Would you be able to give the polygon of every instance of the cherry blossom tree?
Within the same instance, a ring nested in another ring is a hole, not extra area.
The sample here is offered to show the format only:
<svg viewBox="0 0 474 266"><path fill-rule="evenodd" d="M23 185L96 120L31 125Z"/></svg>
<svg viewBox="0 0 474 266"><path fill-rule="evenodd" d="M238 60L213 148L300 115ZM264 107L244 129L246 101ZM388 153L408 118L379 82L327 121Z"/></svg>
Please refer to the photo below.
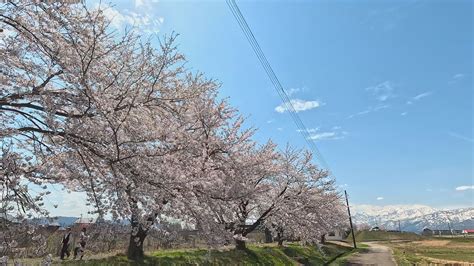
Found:
<svg viewBox="0 0 474 266"><path fill-rule="evenodd" d="M208 187L206 193L197 193L194 211L198 225L201 230L217 231L210 235L233 238L238 249L245 249L246 235L260 227L269 228L282 241L286 236L310 242L319 238L321 233L331 229L340 222L343 217L339 211L341 202L334 189L332 181L327 178L327 172L321 170L311 163L312 158L311 154L288 148L283 152L276 152L274 145L270 143L260 148L252 147L254 143L248 140L243 153L231 153L224 172L220 173L222 178L214 185Z"/></svg>
<svg viewBox="0 0 474 266"><path fill-rule="evenodd" d="M298 239L306 243L316 243L326 233L340 227L346 223L345 214L342 202L334 184L334 180L328 177L328 173L318 168L312 162L312 154L288 147L282 155L282 174L280 183L287 183L287 193L276 212L266 221L265 226L271 230L281 246L284 240Z"/></svg>
<svg viewBox="0 0 474 266"><path fill-rule="evenodd" d="M46 240L44 236L36 230L36 226L29 223L28 219L38 215L47 217L48 213L43 207L44 203L43 198L50 193L45 186L39 188L40 192L32 193L28 187L31 184L41 184L37 178L36 165L31 161L29 157L25 157L12 150L10 144L6 143L2 143L0 157L0 241L1 245L0 250L0 257L7 259L9 255L15 264L17 258L27 256L24 251L33 247L34 254L41 256L45 254Z"/></svg>
<svg viewBox="0 0 474 266"><path fill-rule="evenodd" d="M28 178L40 185L47 183L60 183L73 190L84 191L100 220L110 213L114 219L128 218L131 224L128 257L135 260L143 258L143 243L156 221L163 217L174 217L193 224L202 231L207 232L211 242L222 243L234 239L238 248L245 248L246 236L261 225L301 238L329 227L331 223L323 217L332 213L327 209L337 205L338 197L331 190L331 183L325 181L327 174L311 164L311 155L293 151L277 152L276 145L271 142L261 146L251 139L254 130L243 128L243 119L223 100L219 100L217 95L219 84L199 74L193 74L184 68L184 56L179 53L174 44L176 35L165 37L157 49L148 41L144 41L132 30L119 34L113 31L101 8L90 10L82 4L45 3L36 1L32 3L7 2L1 6L0 21L3 34L0 43L0 136L3 144L8 144L9 150L2 155L3 186L14 192L28 189L20 182ZM32 208L36 208L28 198L9 197ZM303 215L308 218L303 222L294 220ZM310 226L316 226L319 230L311 231Z"/></svg>
<svg viewBox="0 0 474 266"><path fill-rule="evenodd" d="M143 256L143 242L150 227L155 221L164 205L169 204L178 188L176 178L182 176L186 171L173 168L181 157L177 156L188 144L187 137L192 130L186 120L194 98L198 99L215 97L216 84L198 75L192 75L182 68L184 58L174 48L175 35L165 39L158 50L153 48L150 42L143 42L132 30L119 37L108 28L110 22L103 16L103 9L89 10L83 5L7 2L0 16L1 26L14 33L2 39L2 48L0 52L4 61L2 68L0 103L2 123L2 141L11 140L17 148L33 152L36 162L41 162L41 172L51 182L60 182L72 189L86 191L89 200L102 218L108 211L116 218L128 217L131 221L132 232L128 254L130 258L138 259Z"/></svg>

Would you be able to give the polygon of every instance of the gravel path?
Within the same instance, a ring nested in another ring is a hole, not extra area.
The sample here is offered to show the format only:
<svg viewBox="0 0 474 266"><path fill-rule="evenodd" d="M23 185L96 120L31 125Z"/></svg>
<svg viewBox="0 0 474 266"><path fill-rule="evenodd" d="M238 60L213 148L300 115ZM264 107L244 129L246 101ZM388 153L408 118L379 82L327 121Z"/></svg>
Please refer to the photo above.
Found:
<svg viewBox="0 0 474 266"><path fill-rule="evenodd" d="M392 266L396 266L395 260L393 258L392 253L390 248L371 242L366 242L365 244L369 245L369 248L365 251L356 254L349 258L346 265L375 265Z"/></svg>

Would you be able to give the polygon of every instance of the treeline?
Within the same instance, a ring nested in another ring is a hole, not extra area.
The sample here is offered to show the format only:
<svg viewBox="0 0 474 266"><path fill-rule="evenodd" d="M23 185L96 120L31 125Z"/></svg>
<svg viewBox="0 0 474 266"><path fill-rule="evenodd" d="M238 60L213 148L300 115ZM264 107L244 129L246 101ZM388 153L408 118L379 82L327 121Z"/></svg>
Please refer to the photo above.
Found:
<svg viewBox="0 0 474 266"><path fill-rule="evenodd" d="M218 98L219 83L200 74L192 73L184 67L185 59L175 45L176 35L164 37L156 47L130 29L121 34L114 31L101 8L89 9L82 4L42 3L8 3L3 4L0 21L4 34L0 43L0 134L2 142L1 167L2 202L0 213L19 215L21 219L37 215L47 215L42 202L50 192L47 184L61 184L69 189L86 192L88 201L99 218L129 219L131 230L127 254L130 259L143 258L143 243L153 225L164 217L177 219L199 230L210 244L219 245L234 242L237 248L245 248L248 233L263 225L279 239L296 238L310 243L342 222L343 213L339 196L327 172L312 163L312 153L287 146L281 150L271 141L261 145L252 140L254 130L243 127L243 118L225 101ZM29 190L31 183L43 188L41 192L32 196ZM8 226L2 226L3 236L7 235Z"/></svg>

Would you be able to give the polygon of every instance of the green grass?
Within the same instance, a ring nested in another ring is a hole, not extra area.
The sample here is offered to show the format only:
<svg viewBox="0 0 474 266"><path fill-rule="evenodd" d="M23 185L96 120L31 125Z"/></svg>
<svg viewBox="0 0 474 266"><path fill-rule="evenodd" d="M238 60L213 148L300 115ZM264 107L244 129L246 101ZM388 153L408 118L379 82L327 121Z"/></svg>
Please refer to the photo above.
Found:
<svg viewBox="0 0 474 266"><path fill-rule="evenodd" d="M424 264L422 265L430 264L430 261L426 259L419 256L415 255L415 253L407 252L403 249L394 248L392 247L394 257L398 265L417 265Z"/></svg>
<svg viewBox="0 0 474 266"><path fill-rule="evenodd" d="M154 252L148 255L143 262L139 263L130 261L123 255L119 255L98 260L93 260L78 262L69 262L70 265L302 265L323 265L334 258L350 252L352 248L329 244L323 247L326 257L321 254L316 247L310 246L303 246L291 243L284 247L268 246L250 246L246 251L232 249L226 250L185 249L177 250L165 250Z"/></svg>

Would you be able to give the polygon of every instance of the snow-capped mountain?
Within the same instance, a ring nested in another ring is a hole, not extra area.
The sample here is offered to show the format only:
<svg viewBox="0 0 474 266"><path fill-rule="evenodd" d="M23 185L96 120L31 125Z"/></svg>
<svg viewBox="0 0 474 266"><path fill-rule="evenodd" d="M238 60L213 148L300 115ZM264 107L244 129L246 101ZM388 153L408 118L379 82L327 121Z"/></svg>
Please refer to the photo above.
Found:
<svg viewBox="0 0 474 266"><path fill-rule="evenodd" d="M449 210L438 210L428 206L422 205L390 205L384 206L362 205L356 205L352 207L354 223L360 225L365 224L371 226L381 226L388 229L398 230L400 222L400 228L404 231L421 232L423 228L438 229L474 229L474 208L465 208Z"/></svg>

